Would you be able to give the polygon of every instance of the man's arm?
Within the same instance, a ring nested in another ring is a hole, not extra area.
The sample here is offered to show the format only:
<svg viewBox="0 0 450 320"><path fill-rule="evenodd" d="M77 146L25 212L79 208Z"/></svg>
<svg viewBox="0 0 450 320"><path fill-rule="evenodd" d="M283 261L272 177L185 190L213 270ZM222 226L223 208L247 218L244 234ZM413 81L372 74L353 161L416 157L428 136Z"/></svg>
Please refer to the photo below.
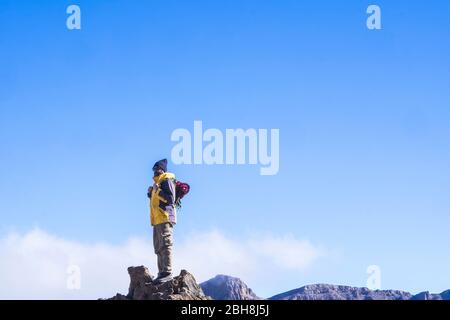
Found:
<svg viewBox="0 0 450 320"><path fill-rule="evenodd" d="M162 181L160 185L160 190L159 195L165 200L166 200L169 205L171 205L175 204L175 195L176 197L175 185L174 181L172 179L168 179L163 181Z"/></svg>

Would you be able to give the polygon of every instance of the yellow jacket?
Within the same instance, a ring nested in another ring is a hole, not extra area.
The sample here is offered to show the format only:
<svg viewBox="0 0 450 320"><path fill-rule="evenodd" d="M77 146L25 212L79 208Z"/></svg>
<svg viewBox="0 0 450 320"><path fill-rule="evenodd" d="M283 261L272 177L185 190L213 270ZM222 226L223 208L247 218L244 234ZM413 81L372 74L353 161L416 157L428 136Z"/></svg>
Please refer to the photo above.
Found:
<svg viewBox="0 0 450 320"><path fill-rule="evenodd" d="M175 198L176 196L175 175L171 173L167 172L153 178L156 185L158 185L158 188L153 188L150 197L150 215L151 225L153 226L164 223L169 222L176 224L176 217Z"/></svg>

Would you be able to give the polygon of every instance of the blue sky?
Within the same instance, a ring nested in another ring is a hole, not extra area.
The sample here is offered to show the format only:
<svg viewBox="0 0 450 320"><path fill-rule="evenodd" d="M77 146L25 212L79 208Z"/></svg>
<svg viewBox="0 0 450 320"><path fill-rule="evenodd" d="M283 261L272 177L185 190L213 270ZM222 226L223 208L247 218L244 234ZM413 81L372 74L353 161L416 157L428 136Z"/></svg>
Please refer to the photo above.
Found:
<svg viewBox="0 0 450 320"><path fill-rule="evenodd" d="M202 120L205 128L280 128L280 170L277 176L260 176L258 166L170 166L180 179L191 183L192 189L179 216L176 237L182 243L190 234L216 229L239 243L253 234L291 235L332 251L305 271L281 271L266 276L281 279L264 288L255 284L266 296L309 283L324 282L365 286L367 265L380 265L383 288L439 292L450 288L449 264L450 156L450 41L449 3L441 1L250 1L18 1L0 0L0 206L2 235L15 230L24 233L37 226L58 237L86 244L107 243L117 246L131 237L150 237L146 189L151 183L151 166L155 160L170 156L172 131L180 127L192 130L194 120ZM366 7L373 3L381 6L383 30L371 31L366 28ZM72 3L81 6L82 30L69 31L66 27L66 7Z"/></svg>

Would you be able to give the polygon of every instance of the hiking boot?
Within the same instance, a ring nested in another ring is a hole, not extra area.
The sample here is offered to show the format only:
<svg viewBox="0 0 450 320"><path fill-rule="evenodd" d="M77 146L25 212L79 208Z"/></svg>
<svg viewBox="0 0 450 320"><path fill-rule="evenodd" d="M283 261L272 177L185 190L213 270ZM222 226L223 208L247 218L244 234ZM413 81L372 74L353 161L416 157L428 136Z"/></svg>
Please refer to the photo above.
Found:
<svg viewBox="0 0 450 320"><path fill-rule="evenodd" d="M169 272L161 272L163 273L159 273L157 278L153 280L153 283L156 284L161 284L172 280L172 274Z"/></svg>

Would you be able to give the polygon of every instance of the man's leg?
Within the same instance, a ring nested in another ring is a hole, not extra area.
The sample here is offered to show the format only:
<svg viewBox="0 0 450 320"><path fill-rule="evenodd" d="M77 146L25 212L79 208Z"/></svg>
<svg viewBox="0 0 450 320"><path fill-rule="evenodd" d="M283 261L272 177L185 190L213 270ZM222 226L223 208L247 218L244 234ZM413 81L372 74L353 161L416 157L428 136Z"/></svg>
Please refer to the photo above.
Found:
<svg viewBox="0 0 450 320"><path fill-rule="evenodd" d="M163 252L159 252L157 255L157 261L158 271L158 275L162 273L163 272L164 272L163 258L162 253Z"/></svg>
<svg viewBox="0 0 450 320"><path fill-rule="evenodd" d="M154 251L157 256L157 261L158 273L159 275L162 271L163 267L161 253L162 248L161 237L161 225L155 225L153 228L153 239Z"/></svg>
<svg viewBox="0 0 450 320"><path fill-rule="evenodd" d="M167 223L163 224L161 236L162 236L162 242L161 240L162 245L160 253L161 257L161 272L166 273L172 273L172 258L173 236L173 227L171 223Z"/></svg>
<svg viewBox="0 0 450 320"><path fill-rule="evenodd" d="M155 253L157 254L158 268L158 278L154 280L158 281L161 279L166 280L170 280L172 271L172 257L173 235L173 227L171 223L164 223L154 227L154 241Z"/></svg>

